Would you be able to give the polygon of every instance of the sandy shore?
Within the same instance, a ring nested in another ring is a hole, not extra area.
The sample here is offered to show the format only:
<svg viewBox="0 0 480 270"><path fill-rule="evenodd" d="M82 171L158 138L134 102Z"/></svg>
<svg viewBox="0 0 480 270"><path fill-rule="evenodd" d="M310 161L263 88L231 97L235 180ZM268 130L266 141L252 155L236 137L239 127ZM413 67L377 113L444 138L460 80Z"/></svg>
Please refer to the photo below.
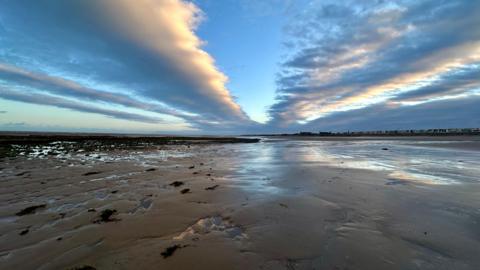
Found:
<svg viewBox="0 0 480 270"><path fill-rule="evenodd" d="M346 167L338 160L339 166L326 165L304 153L310 146L302 147L294 143L264 142L255 144L215 144L167 145L154 149L148 148L100 151L80 151L67 155L27 155L2 159L0 179L0 264L2 269L95 269L479 269L480 265L480 200L478 183L470 182L453 185L437 185L394 178L386 172Z"/></svg>

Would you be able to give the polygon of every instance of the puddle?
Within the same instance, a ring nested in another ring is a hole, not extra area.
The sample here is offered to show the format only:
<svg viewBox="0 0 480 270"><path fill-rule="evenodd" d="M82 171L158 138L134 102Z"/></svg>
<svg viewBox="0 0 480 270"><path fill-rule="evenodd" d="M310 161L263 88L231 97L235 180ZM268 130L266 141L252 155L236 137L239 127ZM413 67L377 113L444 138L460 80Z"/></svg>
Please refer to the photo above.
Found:
<svg viewBox="0 0 480 270"><path fill-rule="evenodd" d="M189 227L183 232L177 236L172 239L177 240L185 240L187 239L192 240L198 236L207 234L212 233L218 233L224 236L232 239L239 240L248 238L241 228L232 223L229 219L224 218L220 216L212 216L214 217L209 217L198 220L195 224Z"/></svg>
<svg viewBox="0 0 480 270"><path fill-rule="evenodd" d="M115 180L121 178L128 177L140 174L141 172L133 172L124 174L118 175L116 175L116 174L100 178L92 179L88 181L92 182L100 181L111 180Z"/></svg>
<svg viewBox="0 0 480 270"><path fill-rule="evenodd" d="M141 199L140 204L129 212L130 214L134 214L135 213L139 210L143 209L144 210L149 210L153 203L152 199L146 197L146 198Z"/></svg>
<svg viewBox="0 0 480 270"><path fill-rule="evenodd" d="M232 146L237 159L232 166L237 174L235 178L240 179L242 175L260 175L275 176L280 171L287 171L290 166L326 166L340 168L363 169L386 172L390 178L404 180L413 183L419 183L431 185L450 185L466 183L478 183L478 176L480 172L480 152L455 150L431 147L417 147L424 142L386 140L350 141L301 141L290 140L256 144L245 146ZM258 182L254 187L258 190L265 190L265 183ZM399 183L392 183L388 185L394 185Z"/></svg>

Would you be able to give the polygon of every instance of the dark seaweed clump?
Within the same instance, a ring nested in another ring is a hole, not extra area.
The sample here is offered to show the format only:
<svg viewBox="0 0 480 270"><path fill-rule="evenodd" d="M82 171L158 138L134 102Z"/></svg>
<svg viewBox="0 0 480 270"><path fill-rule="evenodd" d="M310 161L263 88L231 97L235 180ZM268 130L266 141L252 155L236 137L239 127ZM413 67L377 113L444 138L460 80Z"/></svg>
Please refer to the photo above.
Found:
<svg viewBox="0 0 480 270"><path fill-rule="evenodd" d="M112 215L113 215L118 211L110 209L106 209L102 211L100 215L100 219L95 221L95 223L108 222L116 221L116 219L112 219Z"/></svg>
<svg viewBox="0 0 480 270"><path fill-rule="evenodd" d="M210 187L205 188L205 190L215 190L218 186L219 188L219 185L215 185Z"/></svg>
<svg viewBox="0 0 480 270"><path fill-rule="evenodd" d="M83 174L83 176L86 176L93 175L101 173L101 172L94 171L92 172L88 172Z"/></svg>
<svg viewBox="0 0 480 270"><path fill-rule="evenodd" d="M173 255L175 251L181 248L187 247L189 245L182 245L184 246L176 245L172 245L174 246L167 247L161 254L165 259Z"/></svg>
<svg viewBox="0 0 480 270"><path fill-rule="evenodd" d="M175 181L169 184L171 186L178 187L183 185L184 183L180 181Z"/></svg>
<svg viewBox="0 0 480 270"><path fill-rule="evenodd" d="M46 204L40 204L42 205L38 205L30 206L22 210L15 214L18 216L21 216L36 213L34 212L38 209L41 209L46 207Z"/></svg>
<svg viewBox="0 0 480 270"><path fill-rule="evenodd" d="M88 265L83 265L85 266L71 268L71 270L96 270L96 268Z"/></svg>

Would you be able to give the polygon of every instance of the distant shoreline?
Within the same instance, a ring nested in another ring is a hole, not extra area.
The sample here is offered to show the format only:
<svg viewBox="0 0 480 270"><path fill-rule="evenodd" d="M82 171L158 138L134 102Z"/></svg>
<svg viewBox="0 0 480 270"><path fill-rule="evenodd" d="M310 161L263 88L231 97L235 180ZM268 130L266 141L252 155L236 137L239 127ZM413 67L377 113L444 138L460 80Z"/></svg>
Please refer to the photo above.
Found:
<svg viewBox="0 0 480 270"><path fill-rule="evenodd" d="M261 140L257 138L216 137L197 137L175 136L138 136L114 135L96 134L92 135L78 134L28 133L22 133L10 134L0 133L0 159L7 157L16 157L22 154L35 152L39 146L59 146L67 152L87 151L140 149L157 148L172 145L184 145L190 147L190 145L225 144L244 143L256 143ZM58 155L60 152L53 150L48 150L43 155Z"/></svg>
<svg viewBox="0 0 480 270"><path fill-rule="evenodd" d="M316 132L304 132L292 133L270 134L248 134L243 136L247 136L290 137L417 137L454 136L469 136L480 135L480 128L437 128L435 129L416 129L404 130L381 130L359 131L335 132L329 132L331 131L323 132L324 131Z"/></svg>
<svg viewBox="0 0 480 270"><path fill-rule="evenodd" d="M282 139L289 140L293 139L298 140L303 140L336 141L343 141L366 140L396 140L415 141L419 140L426 141L466 141L480 141L480 135L437 135L433 136L417 135L403 136L399 135L395 136L379 136L381 135L375 136L315 136L307 136L289 135L277 136L273 135L268 135L254 136L250 135L246 137L259 137L277 139Z"/></svg>
<svg viewBox="0 0 480 270"><path fill-rule="evenodd" d="M97 134L75 133L49 133L11 132L0 132L0 145L21 144L41 144L50 143L58 141L83 142L90 141L98 141L104 143L139 144L137 143L158 145L167 144L182 144L215 143L254 143L259 141L260 139L250 138L219 136L195 136L151 135L137 135L115 134Z"/></svg>

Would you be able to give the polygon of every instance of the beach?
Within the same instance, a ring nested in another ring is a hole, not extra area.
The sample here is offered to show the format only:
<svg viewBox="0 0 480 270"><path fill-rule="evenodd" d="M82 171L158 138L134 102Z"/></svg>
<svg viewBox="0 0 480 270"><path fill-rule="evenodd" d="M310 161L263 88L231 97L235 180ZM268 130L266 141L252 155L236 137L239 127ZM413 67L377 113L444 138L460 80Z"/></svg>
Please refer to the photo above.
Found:
<svg viewBox="0 0 480 270"><path fill-rule="evenodd" d="M0 269L408 269L480 269L480 140L476 137L468 137L339 138L261 137L259 142L201 140L157 145L153 142L119 147L110 141L101 140L92 147L76 146L79 142L60 138L28 144L17 141L0 162Z"/></svg>

